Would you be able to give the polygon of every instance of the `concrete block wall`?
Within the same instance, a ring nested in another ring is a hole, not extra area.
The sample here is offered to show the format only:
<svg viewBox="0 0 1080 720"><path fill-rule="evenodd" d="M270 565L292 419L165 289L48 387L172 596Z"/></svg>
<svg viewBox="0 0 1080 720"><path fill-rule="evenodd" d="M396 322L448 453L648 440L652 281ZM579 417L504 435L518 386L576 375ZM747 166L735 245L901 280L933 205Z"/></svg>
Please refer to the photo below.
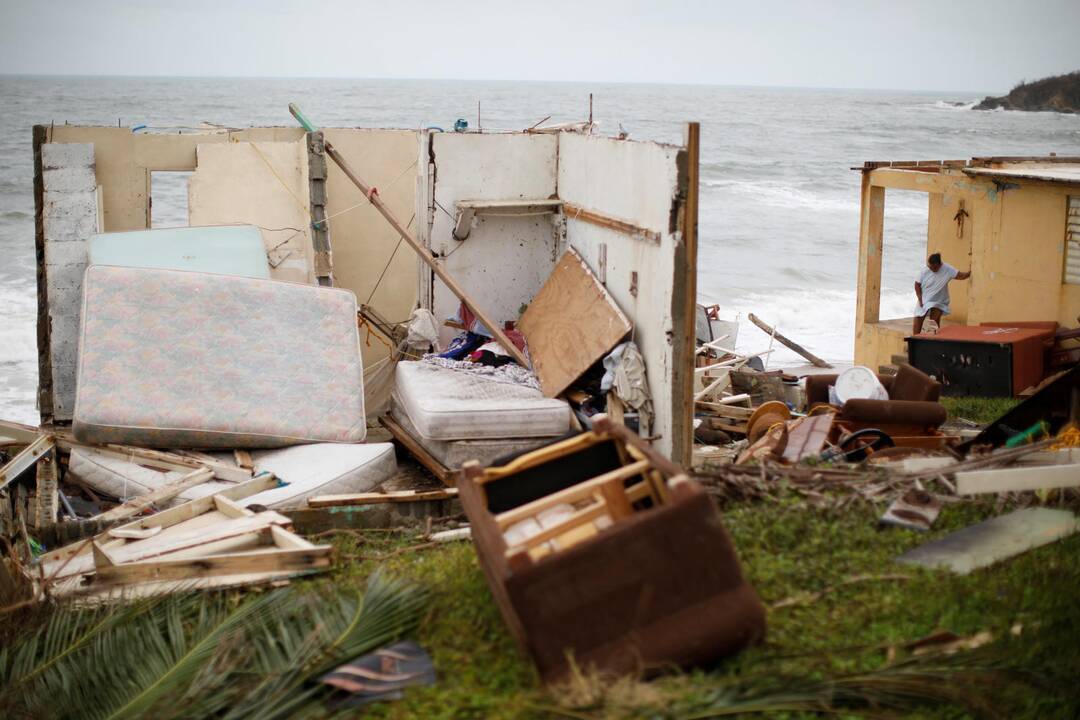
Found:
<svg viewBox="0 0 1080 720"><path fill-rule="evenodd" d="M99 206L93 143L46 143L42 148L44 198L42 219L45 243L45 257L53 387L53 416L55 420L71 420L74 410L78 345L80 322L82 277L87 264L87 246L90 236L99 231Z"/></svg>

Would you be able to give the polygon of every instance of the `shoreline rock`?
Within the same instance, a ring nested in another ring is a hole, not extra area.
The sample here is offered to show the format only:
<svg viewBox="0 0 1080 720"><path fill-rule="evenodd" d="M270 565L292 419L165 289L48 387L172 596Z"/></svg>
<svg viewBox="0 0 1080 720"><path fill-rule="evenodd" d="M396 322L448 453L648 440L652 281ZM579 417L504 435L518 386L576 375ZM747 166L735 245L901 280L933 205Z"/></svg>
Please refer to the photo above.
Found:
<svg viewBox="0 0 1080 720"><path fill-rule="evenodd" d="M1022 82L1011 90L1007 95L996 97L989 96L974 106L974 110L994 110L1000 108L1007 110L1034 111L1049 111L1067 113L1080 113L1080 71L1074 72L1030 82Z"/></svg>

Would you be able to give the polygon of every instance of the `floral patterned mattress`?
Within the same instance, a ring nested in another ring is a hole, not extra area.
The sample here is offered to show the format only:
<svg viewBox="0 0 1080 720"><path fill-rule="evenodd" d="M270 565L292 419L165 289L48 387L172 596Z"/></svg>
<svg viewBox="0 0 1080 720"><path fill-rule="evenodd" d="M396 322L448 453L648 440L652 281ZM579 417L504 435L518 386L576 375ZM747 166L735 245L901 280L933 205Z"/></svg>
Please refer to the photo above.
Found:
<svg viewBox="0 0 1080 720"><path fill-rule="evenodd" d="M349 291L268 280L173 270L104 266L90 266L84 278L82 322L73 431L80 442L118 443L167 448L267 448L314 442L361 442L366 435L362 366L354 295Z"/></svg>

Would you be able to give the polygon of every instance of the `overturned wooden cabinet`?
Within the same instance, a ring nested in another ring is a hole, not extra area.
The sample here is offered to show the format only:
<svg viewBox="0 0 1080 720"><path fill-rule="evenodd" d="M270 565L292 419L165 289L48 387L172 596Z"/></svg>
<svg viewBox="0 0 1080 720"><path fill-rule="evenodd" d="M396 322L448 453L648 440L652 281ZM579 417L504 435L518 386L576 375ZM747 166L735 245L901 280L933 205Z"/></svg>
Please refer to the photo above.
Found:
<svg viewBox="0 0 1080 720"><path fill-rule="evenodd" d="M735 551L712 500L674 465L622 426L600 416L592 430L518 456L503 464L484 468L475 463L465 465L459 485L460 498L473 528L472 535L491 590L512 633L534 660L545 682L562 680L574 665L617 674L654 671L664 666L706 665L762 639L765 631L765 611L755 591L743 577Z"/></svg>

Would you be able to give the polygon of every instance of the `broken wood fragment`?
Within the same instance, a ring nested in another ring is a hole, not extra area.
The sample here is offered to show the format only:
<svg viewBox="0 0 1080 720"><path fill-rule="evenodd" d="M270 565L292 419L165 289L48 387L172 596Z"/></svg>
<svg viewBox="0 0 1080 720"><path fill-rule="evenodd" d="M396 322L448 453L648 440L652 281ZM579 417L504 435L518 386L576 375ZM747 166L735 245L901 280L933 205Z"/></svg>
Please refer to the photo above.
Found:
<svg viewBox="0 0 1080 720"><path fill-rule="evenodd" d="M810 352L798 344L781 334L751 313L747 316L755 325L784 345L809 361L816 367L823 368L832 368L833 366Z"/></svg>
<svg viewBox="0 0 1080 720"><path fill-rule="evenodd" d="M380 493L375 492L365 493L315 496L308 499L308 505L313 508L378 504L383 503L396 503L449 500L457 497L457 488L446 488L426 491L407 491Z"/></svg>

